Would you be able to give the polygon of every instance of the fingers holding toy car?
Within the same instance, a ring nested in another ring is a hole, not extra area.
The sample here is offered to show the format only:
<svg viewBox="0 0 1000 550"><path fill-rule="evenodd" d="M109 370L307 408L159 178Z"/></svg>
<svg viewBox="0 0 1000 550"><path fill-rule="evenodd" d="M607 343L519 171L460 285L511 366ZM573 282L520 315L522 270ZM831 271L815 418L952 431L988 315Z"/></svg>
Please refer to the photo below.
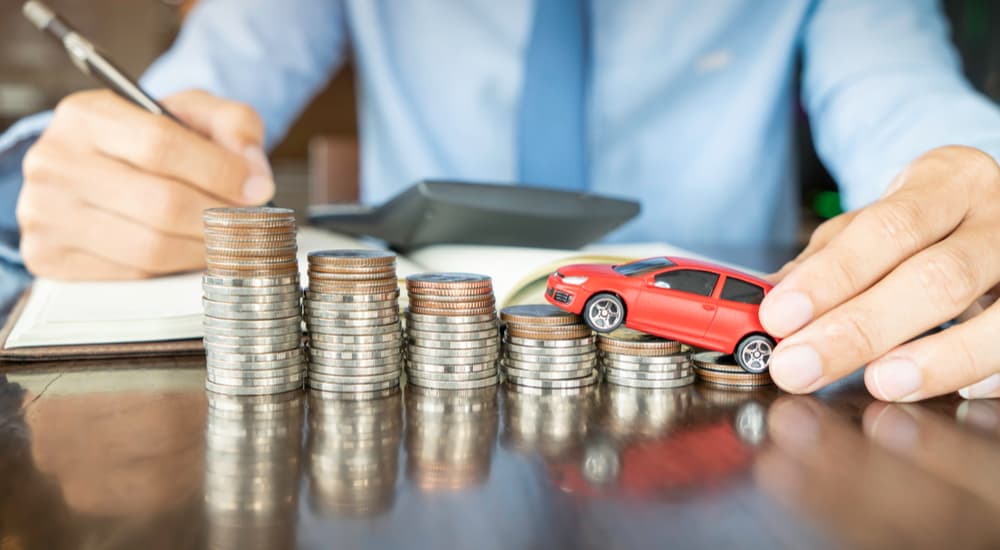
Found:
<svg viewBox="0 0 1000 550"><path fill-rule="evenodd" d="M935 150L912 163L897 179L884 198L864 209L833 221L816 233L813 243L796 262L778 274L780 281L762 302L761 321L770 334L786 339L775 348L770 373L781 388L796 393L812 392L868 364L864 379L871 394L887 401L913 401L959 390L965 398L1000 397L1000 305L995 303L1000 273L1000 168L992 158L972 148L948 147ZM962 322L935 334L923 336L926 332L962 315Z"/></svg>

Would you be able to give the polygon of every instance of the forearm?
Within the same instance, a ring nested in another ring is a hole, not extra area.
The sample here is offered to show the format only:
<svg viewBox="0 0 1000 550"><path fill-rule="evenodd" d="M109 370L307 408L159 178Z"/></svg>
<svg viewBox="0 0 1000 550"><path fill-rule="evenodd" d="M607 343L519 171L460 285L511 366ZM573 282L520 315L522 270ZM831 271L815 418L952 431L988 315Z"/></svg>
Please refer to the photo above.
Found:
<svg viewBox="0 0 1000 550"><path fill-rule="evenodd" d="M975 92L961 74L957 55L949 42L946 24L934 1L922 0L888 0L876 3L853 0L826 0L818 5L806 29L803 98L812 121L816 145L822 159L840 183L848 208L858 208L878 198L895 175L924 152L946 145L965 145L978 148L1000 160L1000 111L990 100Z"/></svg>

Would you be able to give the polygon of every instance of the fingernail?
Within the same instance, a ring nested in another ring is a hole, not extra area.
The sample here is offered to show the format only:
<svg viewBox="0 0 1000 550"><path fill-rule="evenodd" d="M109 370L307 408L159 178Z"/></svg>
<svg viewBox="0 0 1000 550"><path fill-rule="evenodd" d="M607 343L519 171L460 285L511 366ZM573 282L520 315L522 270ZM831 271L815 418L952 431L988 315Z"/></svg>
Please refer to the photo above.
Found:
<svg viewBox="0 0 1000 550"><path fill-rule="evenodd" d="M246 202L252 204L261 204L271 199L274 195L275 187L272 172L266 156L260 147L251 146L244 149L243 154L247 161L250 172L250 176L244 185L243 192L243 197Z"/></svg>
<svg viewBox="0 0 1000 550"><path fill-rule="evenodd" d="M760 311L760 319L762 324L769 333L779 337L784 337L799 329L812 320L814 313L813 304L807 295L798 291L780 291L767 297Z"/></svg>
<svg viewBox="0 0 1000 550"><path fill-rule="evenodd" d="M773 379L781 388L791 392L803 392L815 383L823 374L821 357L813 348L807 345L797 345L778 351L771 360L770 373Z"/></svg>
<svg viewBox="0 0 1000 550"><path fill-rule="evenodd" d="M911 415L902 409L900 405L888 405L874 422L871 431L871 435L874 440L886 447L900 451L906 451L912 449L918 441L919 431L917 424Z"/></svg>
<svg viewBox="0 0 1000 550"><path fill-rule="evenodd" d="M966 399L973 399L991 397L995 396L1000 388L1000 373L997 373L977 383L971 385L959 390L959 394Z"/></svg>
<svg viewBox="0 0 1000 550"><path fill-rule="evenodd" d="M873 379L881 398L887 401L897 401L907 397L919 390L922 384L922 376L916 364L907 359L895 358L878 362L868 367L874 370Z"/></svg>

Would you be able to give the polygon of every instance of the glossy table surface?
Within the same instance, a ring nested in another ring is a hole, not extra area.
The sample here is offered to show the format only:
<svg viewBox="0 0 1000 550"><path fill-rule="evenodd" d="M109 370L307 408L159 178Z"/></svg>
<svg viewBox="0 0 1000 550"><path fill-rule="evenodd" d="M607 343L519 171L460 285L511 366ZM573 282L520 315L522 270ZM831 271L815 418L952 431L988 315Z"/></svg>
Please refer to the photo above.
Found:
<svg viewBox="0 0 1000 550"><path fill-rule="evenodd" d="M0 549L153 548L632 548L691 547L832 548L1000 548L1000 401L965 402L954 396L901 407L871 400L857 376L810 397L787 396L772 387L752 392L726 391L699 384L675 390L632 390L604 385L582 393L536 395L504 386L481 392L437 393L410 388L366 400L306 392L263 398L232 398L204 392L202 359L53 364L0 370Z"/></svg>

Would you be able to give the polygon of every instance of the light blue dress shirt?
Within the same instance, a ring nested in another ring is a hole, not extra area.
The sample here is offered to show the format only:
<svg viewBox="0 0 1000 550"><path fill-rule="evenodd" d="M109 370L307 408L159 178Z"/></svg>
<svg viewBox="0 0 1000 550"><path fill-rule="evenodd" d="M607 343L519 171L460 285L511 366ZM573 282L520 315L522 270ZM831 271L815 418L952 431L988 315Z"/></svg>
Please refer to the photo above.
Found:
<svg viewBox="0 0 1000 550"><path fill-rule="evenodd" d="M610 236L611 241L665 241L689 247L792 242L795 238L798 200L794 159L797 58L802 62L801 102L808 112L820 156L841 186L846 207L855 209L877 198L898 171L926 150L949 143L977 146L1000 160L1000 109L975 91L963 77L938 3L924 0L590 0L590 63L586 117L590 191L641 200L642 215ZM194 87L251 104L265 120L268 145L275 144L315 92L324 85L349 54L355 56L359 83L363 200L378 204L421 178L510 182L518 178L517 125L525 52L532 25L534 0L202 0L191 14L176 44L148 70L142 81L157 97ZM27 120L0 139L0 148L39 131L47 120ZM19 174L7 174L7 185L16 185Z"/></svg>

